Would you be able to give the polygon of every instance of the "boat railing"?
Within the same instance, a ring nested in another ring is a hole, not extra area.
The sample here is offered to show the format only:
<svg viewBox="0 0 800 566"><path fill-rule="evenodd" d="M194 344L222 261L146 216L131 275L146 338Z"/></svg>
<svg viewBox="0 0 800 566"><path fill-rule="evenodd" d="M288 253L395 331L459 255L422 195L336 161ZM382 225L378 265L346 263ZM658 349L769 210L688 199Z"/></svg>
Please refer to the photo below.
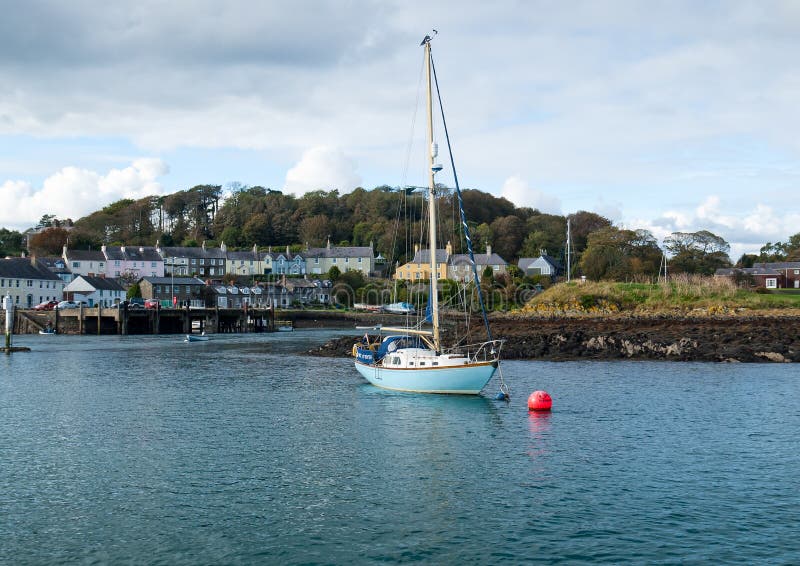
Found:
<svg viewBox="0 0 800 566"><path fill-rule="evenodd" d="M505 340L501 339L497 339L479 343L458 345L452 348L443 351L444 354L458 354L463 355L473 362L495 361L499 359L501 349Z"/></svg>

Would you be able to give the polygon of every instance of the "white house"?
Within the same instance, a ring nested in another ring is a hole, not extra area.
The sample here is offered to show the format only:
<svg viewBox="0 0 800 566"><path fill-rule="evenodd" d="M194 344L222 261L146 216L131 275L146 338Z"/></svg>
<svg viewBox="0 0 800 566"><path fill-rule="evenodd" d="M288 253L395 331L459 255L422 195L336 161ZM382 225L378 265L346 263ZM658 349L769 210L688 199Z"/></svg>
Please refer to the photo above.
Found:
<svg viewBox="0 0 800 566"><path fill-rule="evenodd" d="M562 273L563 269L560 263L555 259L543 253L539 258L519 258L518 267L522 270L524 274L529 276L538 275L543 275L555 278Z"/></svg>
<svg viewBox="0 0 800 566"><path fill-rule="evenodd" d="M71 300L78 302L84 301L91 307L97 306L108 307L113 306L123 301L126 297L126 290L115 280L102 277L96 277L79 275L65 287L64 294Z"/></svg>
<svg viewBox="0 0 800 566"><path fill-rule="evenodd" d="M63 299L64 282L59 277L33 258L7 258L0 260L0 297L10 296L15 307L20 308L29 308L46 301Z"/></svg>

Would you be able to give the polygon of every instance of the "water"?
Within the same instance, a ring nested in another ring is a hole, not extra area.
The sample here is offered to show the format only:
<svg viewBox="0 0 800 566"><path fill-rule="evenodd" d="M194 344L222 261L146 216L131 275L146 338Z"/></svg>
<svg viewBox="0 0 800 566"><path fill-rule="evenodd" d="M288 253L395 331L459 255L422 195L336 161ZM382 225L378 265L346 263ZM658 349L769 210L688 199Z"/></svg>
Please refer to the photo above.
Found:
<svg viewBox="0 0 800 566"><path fill-rule="evenodd" d="M16 337L15 344L32 346L34 352L0 357L0 563L19 564L97 563L203 564L424 562L429 563L755 563L800 563L800 442L800 383L797 366L623 362L506 362L503 371L515 394L510 405L492 400L498 386L493 381L482 398L413 395L383 391L363 383L349 361L298 356L294 352L324 341L332 331L302 331L273 335L219 336L206 343L183 344L177 336L95 337ZM528 415L525 397L536 388L552 393L555 411L548 415Z"/></svg>

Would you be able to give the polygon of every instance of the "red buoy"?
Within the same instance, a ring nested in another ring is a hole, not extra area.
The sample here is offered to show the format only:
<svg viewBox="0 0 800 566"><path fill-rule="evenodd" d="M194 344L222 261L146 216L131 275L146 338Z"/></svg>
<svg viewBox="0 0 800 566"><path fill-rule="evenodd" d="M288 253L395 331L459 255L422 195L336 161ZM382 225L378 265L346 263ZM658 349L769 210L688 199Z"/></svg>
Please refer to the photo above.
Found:
<svg viewBox="0 0 800 566"><path fill-rule="evenodd" d="M528 407L530 411L550 411L552 407L552 398L547 392L539 390L532 392L528 399Z"/></svg>

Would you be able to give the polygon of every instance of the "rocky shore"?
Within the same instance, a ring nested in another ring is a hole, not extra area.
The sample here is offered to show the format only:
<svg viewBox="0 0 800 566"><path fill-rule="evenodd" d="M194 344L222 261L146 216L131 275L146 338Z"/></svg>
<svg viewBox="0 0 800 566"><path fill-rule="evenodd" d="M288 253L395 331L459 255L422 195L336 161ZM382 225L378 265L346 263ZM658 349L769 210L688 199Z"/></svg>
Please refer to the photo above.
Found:
<svg viewBox="0 0 800 566"><path fill-rule="evenodd" d="M603 360L626 359L679 361L747 362L800 362L800 317L787 315L685 316L617 317L537 317L514 315L496 315L492 321L493 337L506 339L503 349L503 359L580 360ZM314 355L338 357L350 356L353 343L362 334L355 330L353 336L338 338L307 353Z"/></svg>

